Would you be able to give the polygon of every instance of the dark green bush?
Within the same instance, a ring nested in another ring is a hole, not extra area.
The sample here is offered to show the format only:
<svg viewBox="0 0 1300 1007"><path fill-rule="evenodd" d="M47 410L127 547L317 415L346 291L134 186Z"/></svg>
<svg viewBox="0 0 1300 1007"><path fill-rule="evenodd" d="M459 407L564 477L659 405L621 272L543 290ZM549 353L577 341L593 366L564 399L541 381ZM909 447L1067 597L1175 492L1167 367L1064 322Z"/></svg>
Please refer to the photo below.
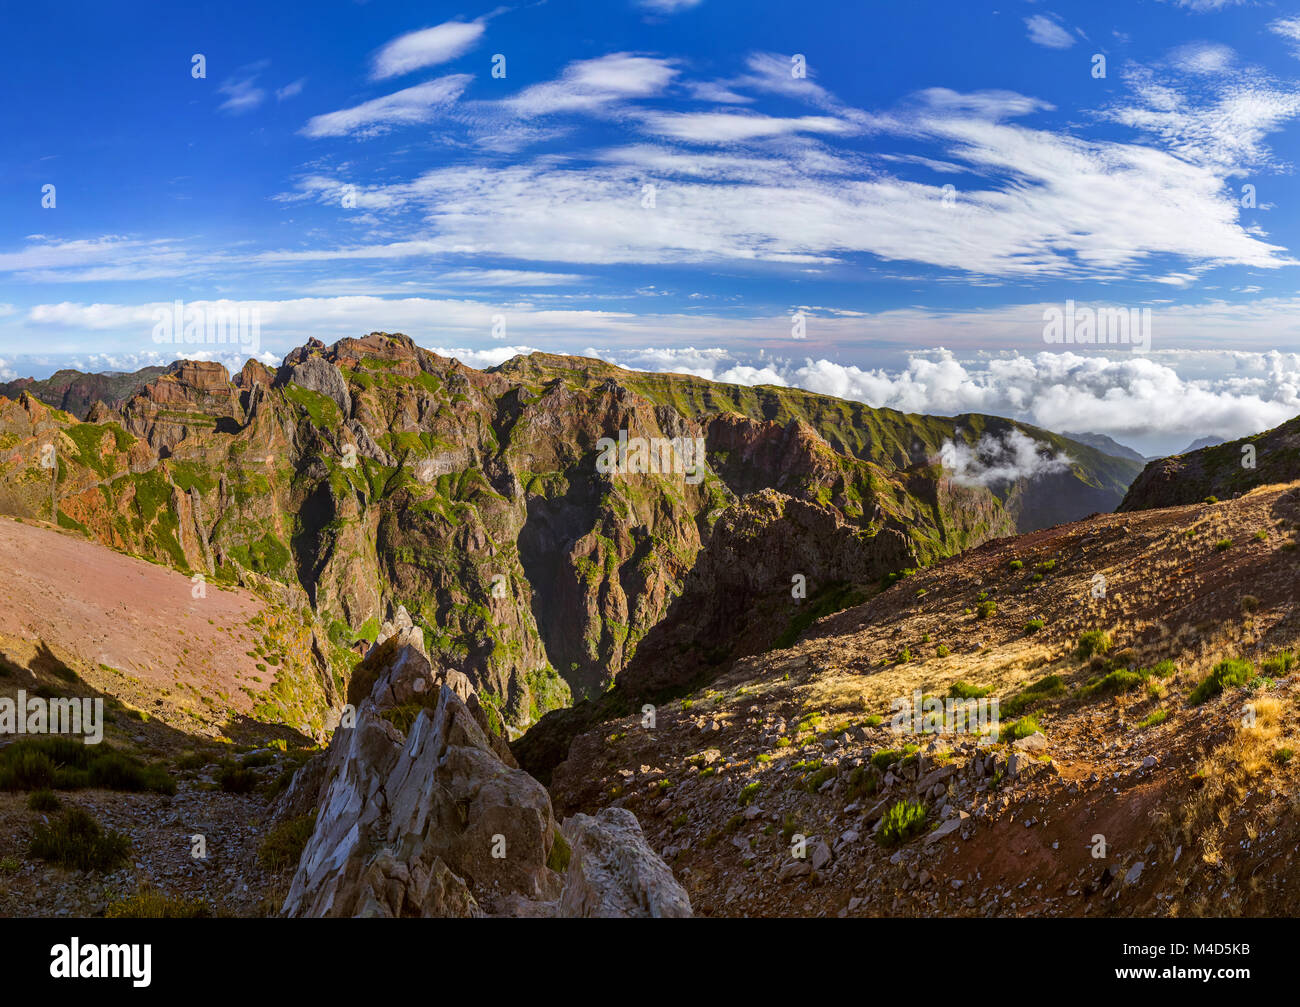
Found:
<svg viewBox="0 0 1300 1007"><path fill-rule="evenodd" d="M924 806L917 802L903 800L896 803L886 811L876 833L877 843L888 848L907 841L922 832L925 826L926 812Z"/></svg>
<svg viewBox="0 0 1300 1007"><path fill-rule="evenodd" d="M1222 693L1225 688L1244 685L1254 677L1255 668L1250 661L1238 658L1225 660L1216 665L1212 670L1193 690L1189 697L1189 702L1193 705L1199 705Z"/></svg>
<svg viewBox="0 0 1300 1007"><path fill-rule="evenodd" d="M37 824L28 855L66 867L87 871L108 871L126 861L130 848L130 840L124 835L112 830L105 832L91 815L81 808L69 808L49 825Z"/></svg>

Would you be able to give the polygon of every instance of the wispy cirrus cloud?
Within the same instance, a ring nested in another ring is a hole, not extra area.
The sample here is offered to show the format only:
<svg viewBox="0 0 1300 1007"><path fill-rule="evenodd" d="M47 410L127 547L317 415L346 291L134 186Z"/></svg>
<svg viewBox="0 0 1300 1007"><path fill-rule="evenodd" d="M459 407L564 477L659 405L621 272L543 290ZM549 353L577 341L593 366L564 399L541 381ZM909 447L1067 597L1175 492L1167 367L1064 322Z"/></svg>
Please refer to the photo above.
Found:
<svg viewBox="0 0 1300 1007"><path fill-rule="evenodd" d="M316 116L309 120L300 132L311 138L350 136L368 137L379 135L399 126L409 126L429 122L452 106L460 97L473 77L466 74L452 74L344 109Z"/></svg>
<svg viewBox="0 0 1300 1007"><path fill-rule="evenodd" d="M430 28L409 32L390 41L374 54L371 63L371 79L375 81L385 80L456 59L477 44L485 32L485 22L480 20L472 22L449 21Z"/></svg>
<svg viewBox="0 0 1300 1007"><path fill-rule="evenodd" d="M266 99L266 91L256 83L261 73L270 63L264 60L243 68L218 86L218 91L226 96L226 100L218 106L218 110L236 115L252 111L261 105Z"/></svg>
<svg viewBox="0 0 1300 1007"><path fill-rule="evenodd" d="M704 0L635 0L638 6L652 13L670 15L698 7Z"/></svg>
<svg viewBox="0 0 1300 1007"><path fill-rule="evenodd" d="M1246 4L1253 0L1166 0L1164 1L1196 13L1211 13Z"/></svg>
<svg viewBox="0 0 1300 1007"><path fill-rule="evenodd" d="M304 88L306 80L305 78L300 78L283 87L277 89L275 93L277 101L283 101L301 94Z"/></svg>
<svg viewBox="0 0 1300 1007"><path fill-rule="evenodd" d="M1300 16L1289 16L1273 20L1268 26L1269 30L1274 34L1279 36L1291 43L1293 55L1300 59Z"/></svg>
<svg viewBox="0 0 1300 1007"><path fill-rule="evenodd" d="M852 131L850 125L834 117L818 116L779 117L754 113L710 112L693 113L679 112L654 112L641 115L642 128L648 133L695 143L728 143L798 133L844 133Z"/></svg>
<svg viewBox="0 0 1300 1007"><path fill-rule="evenodd" d="M877 132L938 144L946 162L969 172L978 183L947 194L942 186L908 181L789 132L780 118L705 112L701 117L652 119L677 141L716 141L738 123L732 139L769 145L705 159L667 146L633 145L596 152L594 164L547 158L490 169L467 165L437 169L409 183L363 189L357 199L386 210L419 210L427 226L395 243L394 253L461 253L591 264L748 261L827 264L862 254L994 277L1117 277L1134 274L1145 261L1172 256L1196 268L1231 263L1271 269L1291 261L1282 248L1243 228L1216 165L1202 165L1146 145L1091 141L1014 124L1013 119L1051 106L1007 91L964 94L934 88L871 120ZM1147 266L1147 278L1183 284L1195 277L1195 268L1163 272ZM325 201L335 183L320 177L302 181L303 193ZM642 185L652 177L658 186L654 209L641 206ZM849 128L825 116L830 133Z"/></svg>
<svg viewBox="0 0 1300 1007"><path fill-rule="evenodd" d="M1163 149L1226 175L1260 168L1277 168L1265 137L1300 116L1300 90L1294 83L1281 81L1260 68L1244 64L1230 47L1212 43L1193 43L1178 47L1153 65L1130 65L1122 72L1130 93L1102 111L1104 116L1156 140Z"/></svg>

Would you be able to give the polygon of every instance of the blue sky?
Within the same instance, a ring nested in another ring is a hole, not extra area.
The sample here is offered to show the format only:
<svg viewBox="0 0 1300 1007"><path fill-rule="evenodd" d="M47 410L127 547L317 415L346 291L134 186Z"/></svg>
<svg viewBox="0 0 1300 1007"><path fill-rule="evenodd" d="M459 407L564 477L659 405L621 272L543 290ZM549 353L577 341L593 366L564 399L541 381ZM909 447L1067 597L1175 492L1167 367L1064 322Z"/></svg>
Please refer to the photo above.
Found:
<svg viewBox="0 0 1300 1007"><path fill-rule="evenodd" d="M57 3L12 11L0 46L7 145L0 164L0 376L42 375L61 365L120 370L188 354L240 362L225 346L160 346L153 337L158 305L235 302L258 311L260 354L274 360L298 343L390 329L482 367L531 348L602 356L630 366L685 370L724 380L783 382L920 412L1003 412L1059 429L1098 430L1156 451L1208 433L1234 437L1300 414L1300 216L1294 174L1300 140L1300 18L1279 5L1219 0L862 5L709 0L549 1L491 8L393 2L321 2L297 11L238 1L164 9L142 4ZM1064 302L1151 310L1151 352L1045 345L1043 311Z"/></svg>

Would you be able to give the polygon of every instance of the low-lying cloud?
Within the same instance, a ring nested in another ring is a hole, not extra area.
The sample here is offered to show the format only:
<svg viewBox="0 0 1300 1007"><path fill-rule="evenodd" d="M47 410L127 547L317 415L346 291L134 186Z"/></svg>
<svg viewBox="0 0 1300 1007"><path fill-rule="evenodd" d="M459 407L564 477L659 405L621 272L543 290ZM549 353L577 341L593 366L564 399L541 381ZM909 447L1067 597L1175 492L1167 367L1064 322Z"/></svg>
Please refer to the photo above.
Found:
<svg viewBox="0 0 1300 1007"><path fill-rule="evenodd" d="M1066 454L1046 449L1020 430L1011 430L1002 435L985 434L972 445L960 440L946 440L941 447L939 460L954 482L964 486L979 486L988 488L1022 479L1035 478L1064 471L1070 467L1071 460Z"/></svg>

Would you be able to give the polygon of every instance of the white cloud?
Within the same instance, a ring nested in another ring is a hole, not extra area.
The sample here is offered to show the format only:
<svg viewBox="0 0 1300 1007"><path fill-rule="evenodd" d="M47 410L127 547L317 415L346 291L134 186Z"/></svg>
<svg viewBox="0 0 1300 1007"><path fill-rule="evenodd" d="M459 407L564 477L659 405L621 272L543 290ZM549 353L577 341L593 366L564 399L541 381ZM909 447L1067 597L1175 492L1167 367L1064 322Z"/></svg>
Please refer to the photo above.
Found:
<svg viewBox="0 0 1300 1007"><path fill-rule="evenodd" d="M915 96L925 111L931 114L966 116L988 120L999 120L1024 116L1042 111L1051 111L1055 107L1047 102L1007 90L985 90L963 93L940 87L921 90Z"/></svg>
<svg viewBox="0 0 1300 1007"><path fill-rule="evenodd" d="M495 168L460 166L436 169L409 183L371 188L358 202L423 214L424 232L360 251L364 256L473 253L511 259L589 264L746 261L830 263L866 253L892 261L917 261L961 273L1000 277L1073 276L1104 279L1143 275L1143 260L1176 256L1186 267L1153 271L1153 276L1181 281L1208 266L1232 263L1270 269L1290 262L1283 249L1244 227L1218 172L1144 145L1094 142L1004 123L1000 118L1040 107L1034 100L1004 93L963 96L936 90L879 123L879 129L943 146L948 160L983 179L949 199L941 186L904 181L794 137L778 138L793 148L728 154L725 161L642 145L600 152L601 163L585 167L549 157ZM303 192L335 201L339 183L301 181ZM645 182L657 185L654 209L641 206ZM350 254L336 249L320 257Z"/></svg>
<svg viewBox="0 0 1300 1007"><path fill-rule="evenodd" d="M1132 95L1104 110L1105 117L1146 134L1176 155L1224 175L1262 168L1278 169L1264 138L1300 115L1300 91L1293 83L1279 82L1257 67L1238 65L1235 52L1225 46L1200 43L1178 47L1164 60L1151 66L1132 66L1123 73Z"/></svg>
<svg viewBox="0 0 1300 1007"><path fill-rule="evenodd" d="M946 440L940 449L940 458L946 470L951 471L953 481L960 485L992 487L996 485L1066 471L1072 460L1064 453L1041 449L1039 444L1020 430L1012 429L1001 437L986 433L973 444L968 444L963 440Z"/></svg>
<svg viewBox="0 0 1300 1007"><path fill-rule="evenodd" d="M1035 14L1024 19L1030 41L1038 45L1055 49L1064 49L1075 45L1075 37L1060 24L1054 15Z"/></svg>
<svg viewBox="0 0 1300 1007"><path fill-rule="evenodd" d="M522 346L505 346L479 349L434 346L426 347L432 352L444 357L456 359L472 368L483 369L498 366L508 360L521 355L528 355L538 351L535 347Z"/></svg>
<svg viewBox="0 0 1300 1007"><path fill-rule="evenodd" d="M1196 42L1179 46L1170 53L1167 62L1185 73L1208 74L1221 74L1229 71L1236 58L1236 52L1228 46L1214 43Z"/></svg>
<svg viewBox="0 0 1300 1007"><path fill-rule="evenodd" d="M303 90L305 83L305 78L301 78L276 90L276 95L277 101L283 101L300 94Z"/></svg>
<svg viewBox="0 0 1300 1007"><path fill-rule="evenodd" d="M841 134L850 130L845 123L837 119L821 116L808 116L785 118L757 114L713 112L707 113L677 113L658 112L645 114L642 118L643 128L650 133L690 142L727 143L801 132Z"/></svg>
<svg viewBox="0 0 1300 1007"><path fill-rule="evenodd" d="M478 287L520 287L565 286L582 282L585 278L580 274L508 269L463 268L438 274L432 282L444 285Z"/></svg>
<svg viewBox="0 0 1300 1007"><path fill-rule="evenodd" d="M1300 59L1300 16L1290 16L1275 20L1269 24L1269 30L1291 43L1292 53Z"/></svg>
<svg viewBox="0 0 1300 1007"><path fill-rule="evenodd" d="M641 7L654 13L665 14L672 14L691 9L700 5L703 0L635 0Z"/></svg>
<svg viewBox="0 0 1300 1007"><path fill-rule="evenodd" d="M642 56L621 52L568 64L558 80L532 85L500 104L516 115L523 117L596 110L604 106L632 99L649 97L660 93L678 73L675 60Z"/></svg>
<svg viewBox="0 0 1300 1007"><path fill-rule="evenodd" d="M407 74L422 68L448 62L458 57L475 45L484 33L485 25L480 21L470 22L451 21L433 27L408 33L390 41L375 54L372 61L371 79L376 81Z"/></svg>
<svg viewBox="0 0 1300 1007"><path fill-rule="evenodd" d="M257 85L257 79L263 69L269 64L265 60L242 69L237 75L224 81L218 88L219 92L227 96L226 100L219 106L218 110L237 115L252 111L263 103L267 93Z"/></svg>
<svg viewBox="0 0 1300 1007"><path fill-rule="evenodd" d="M443 77L365 102L353 107L313 117L300 132L311 138L352 135L373 136L388 131L397 126L407 126L430 121L455 103L473 78L469 75L457 74Z"/></svg>
<svg viewBox="0 0 1300 1007"><path fill-rule="evenodd" d="M1049 429L1100 432L1151 451L1175 449L1193 438L1211 434L1230 439L1273 427L1300 413L1300 351L1223 349L1229 332L1234 345L1300 347L1300 300L1168 306L1157 315L1156 342L1164 329L1189 337L1176 348L1149 353L1051 352L1043 349L1041 304L953 314L913 310L809 318L806 342L789 339L789 315L762 317L553 309L505 291L500 299L350 296L306 297L275 301L224 302L258 310L263 348L280 354L314 336L327 342L377 329L406 332L423 345L458 348L445 353L488 366L528 347L564 353L586 345L585 354L638 369L684 372L730 383L788 385L906 412L947 415L976 412L1007 416ZM63 302L37 305L0 323L0 338L10 347L37 345L46 350L109 352L138 362L165 362L173 356L223 352L202 345L161 348L152 342L154 309L171 303L120 304ZM872 368L831 358L853 345L898 349L904 364ZM492 343L494 316L506 317L508 347ZM949 339L967 346L963 351L941 348ZM9 354L8 367L27 373Z"/></svg>
<svg viewBox="0 0 1300 1007"><path fill-rule="evenodd" d="M1205 13L1216 12L1231 7L1245 4L1251 0L1165 0L1183 8L1188 9L1195 13Z"/></svg>

